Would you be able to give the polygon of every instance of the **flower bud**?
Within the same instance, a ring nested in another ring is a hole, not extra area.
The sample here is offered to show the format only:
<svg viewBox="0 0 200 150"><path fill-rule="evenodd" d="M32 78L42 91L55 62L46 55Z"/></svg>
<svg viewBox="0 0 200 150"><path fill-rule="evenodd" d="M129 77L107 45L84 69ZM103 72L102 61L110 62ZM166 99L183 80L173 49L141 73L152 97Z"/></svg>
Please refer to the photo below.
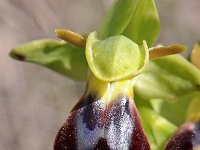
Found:
<svg viewBox="0 0 200 150"><path fill-rule="evenodd" d="M186 123L179 127L178 129L168 142L165 147L165 150L199 150L200 148L200 122L196 123Z"/></svg>

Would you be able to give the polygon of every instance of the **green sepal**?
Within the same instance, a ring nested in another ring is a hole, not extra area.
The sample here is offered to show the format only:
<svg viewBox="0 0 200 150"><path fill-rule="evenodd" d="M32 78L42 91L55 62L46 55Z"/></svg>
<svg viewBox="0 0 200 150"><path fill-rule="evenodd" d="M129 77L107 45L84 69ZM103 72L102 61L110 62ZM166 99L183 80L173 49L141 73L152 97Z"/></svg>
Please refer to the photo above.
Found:
<svg viewBox="0 0 200 150"><path fill-rule="evenodd" d="M163 150L164 146L164 145L166 142L175 131L177 127L173 124L152 110L146 107L142 107L138 106L138 111L139 111L142 122L143 127L149 141L150 142L151 150Z"/></svg>
<svg viewBox="0 0 200 150"><path fill-rule="evenodd" d="M46 67L59 73L71 78L75 80L81 81L86 80L88 68L87 62L85 58L85 53L84 49L75 47L63 41L59 42L54 40L46 39L41 39L43 40L38 40L30 42L20 45L13 49L12 50L10 54L13 58L24 61L35 63Z"/></svg>
<svg viewBox="0 0 200 150"><path fill-rule="evenodd" d="M135 92L141 97L148 100L156 98L163 99L169 101L174 101L178 98L191 93L195 92L200 91L200 71L194 66L180 55L175 55L173 56L169 56L154 60L149 61L145 71L139 76L135 86Z"/></svg>
<svg viewBox="0 0 200 150"><path fill-rule="evenodd" d="M151 147L151 150L163 150L164 146L164 145L169 138L174 132L176 129L177 128L175 124L171 122L167 119L161 115L159 113L157 110L155 110L154 106L156 106L156 104L154 105L152 105L150 100L146 100L140 97L135 93L134 94L134 99L139 112L144 130L146 134ZM158 101L157 100L157 106L158 104L159 105Z"/></svg>
<svg viewBox="0 0 200 150"><path fill-rule="evenodd" d="M162 99L153 99L149 100L153 107L156 112L164 117L170 121L177 125L180 125L184 123L185 122L195 122L200 120L200 92L195 92L190 94L182 96L178 98L174 101L170 102Z"/></svg>
<svg viewBox="0 0 200 150"><path fill-rule="evenodd" d="M146 40L149 47L151 47L154 42L159 34L160 28L160 23L159 18L156 7L154 1L155 0L116 0L113 4L108 14L105 18L103 23L99 31L99 38L102 39L108 38L108 37L121 34L126 36L135 42L139 45L141 45L144 39L145 40Z"/></svg>
<svg viewBox="0 0 200 150"><path fill-rule="evenodd" d="M122 34L124 30L125 30L129 23L133 15L134 12L135 14L135 9L139 0L115 0L112 5L107 15L106 15L98 33L98 38L101 39L105 39L111 36L118 35Z"/></svg>
<svg viewBox="0 0 200 150"><path fill-rule="evenodd" d="M138 44L141 45L144 39L145 40L146 40L148 47L152 47L160 32L160 22L156 6L154 0L139 0L136 7L135 8L134 13L131 20L126 28L123 32L122 34L126 36L134 41Z"/></svg>
<svg viewBox="0 0 200 150"><path fill-rule="evenodd" d="M200 92L195 93L193 94L191 100L190 98L190 103L186 111L186 120L192 122L190 121L195 122L199 122L200 120Z"/></svg>
<svg viewBox="0 0 200 150"><path fill-rule="evenodd" d="M122 80L125 79L132 78L140 73L144 68L149 59L148 50L146 43L144 41L144 44L140 47L135 43L129 39L124 36L120 35L110 37L104 40L99 40L97 39L96 32L92 32L88 37L87 39L86 48L86 58L90 68L94 75L99 79L103 81L109 81L109 82Z"/></svg>
<svg viewBox="0 0 200 150"><path fill-rule="evenodd" d="M192 99L198 99L200 91L200 71L193 65L181 56L179 55L175 55L161 58L156 60L151 60L147 66L145 71L137 78L134 90L135 90L135 94L144 99L150 102L153 108L156 112L164 117L173 123L179 125L187 121L195 120L200 119L199 112L194 107L194 102L198 108L197 101ZM193 109L195 111L190 111Z"/></svg>

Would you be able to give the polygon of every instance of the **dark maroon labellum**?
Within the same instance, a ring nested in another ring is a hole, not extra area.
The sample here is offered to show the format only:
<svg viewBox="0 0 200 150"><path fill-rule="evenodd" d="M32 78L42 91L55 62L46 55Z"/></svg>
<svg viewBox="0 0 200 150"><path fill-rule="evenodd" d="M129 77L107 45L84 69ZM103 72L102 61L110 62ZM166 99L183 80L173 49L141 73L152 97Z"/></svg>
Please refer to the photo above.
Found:
<svg viewBox="0 0 200 150"><path fill-rule="evenodd" d="M196 123L186 123L179 127L178 129L166 145L165 150L199 150L200 148L200 122Z"/></svg>
<svg viewBox="0 0 200 150"><path fill-rule="evenodd" d="M121 97L120 100L116 100L114 104L106 104L101 100L88 104L81 108L72 111L70 115L58 133L55 141L54 150L150 150L149 144L145 135L139 118L138 113L133 100L126 97Z"/></svg>

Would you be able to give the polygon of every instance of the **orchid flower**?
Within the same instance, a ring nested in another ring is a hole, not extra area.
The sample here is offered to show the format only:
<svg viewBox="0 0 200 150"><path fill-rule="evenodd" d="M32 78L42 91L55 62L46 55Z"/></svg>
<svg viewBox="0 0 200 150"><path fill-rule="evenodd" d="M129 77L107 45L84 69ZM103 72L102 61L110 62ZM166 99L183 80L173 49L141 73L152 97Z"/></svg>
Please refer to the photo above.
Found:
<svg viewBox="0 0 200 150"><path fill-rule="evenodd" d="M195 130L195 135L199 135L200 131L198 122L200 118L200 110L192 111L194 108L200 106L200 72L195 66L179 55L174 55L185 51L187 47L179 44L174 44L167 46L156 46L155 42L159 34L160 28L160 22L154 0L115 0L111 8L100 27L99 31L92 31L86 37L66 29L56 29L55 33L62 41L47 39L38 40L23 44L13 49L10 54L13 58L42 65L74 80L82 81L86 81L86 87L84 92L78 103L75 105L67 119L59 131L55 139L54 150L87 150L91 149L96 150L155 150L175 150L184 145L188 139L190 144L185 150L198 148L200 143L196 137L188 138L188 136L179 136L185 126L177 130L177 127L184 123L193 122L187 127L191 132L190 137ZM176 137L183 137L182 141Z"/></svg>

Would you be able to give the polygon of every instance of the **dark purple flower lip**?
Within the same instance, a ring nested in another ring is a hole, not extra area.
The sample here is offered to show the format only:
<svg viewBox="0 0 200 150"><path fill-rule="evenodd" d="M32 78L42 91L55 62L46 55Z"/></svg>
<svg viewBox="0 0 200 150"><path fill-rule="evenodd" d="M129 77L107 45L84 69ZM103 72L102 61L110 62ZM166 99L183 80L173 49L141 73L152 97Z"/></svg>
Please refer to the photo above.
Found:
<svg viewBox="0 0 200 150"><path fill-rule="evenodd" d="M54 150L95 150L99 149L106 150L150 150L149 144L143 130L138 113L133 100L125 96L117 97L121 100L115 100L116 103L110 104L105 104L101 99L94 102L90 102L93 101L89 98L95 98L95 96L87 95L89 96L82 97L86 99L84 107L82 102L78 104L82 107L76 106L73 110L68 118L64 124L59 131L55 141Z"/></svg>

